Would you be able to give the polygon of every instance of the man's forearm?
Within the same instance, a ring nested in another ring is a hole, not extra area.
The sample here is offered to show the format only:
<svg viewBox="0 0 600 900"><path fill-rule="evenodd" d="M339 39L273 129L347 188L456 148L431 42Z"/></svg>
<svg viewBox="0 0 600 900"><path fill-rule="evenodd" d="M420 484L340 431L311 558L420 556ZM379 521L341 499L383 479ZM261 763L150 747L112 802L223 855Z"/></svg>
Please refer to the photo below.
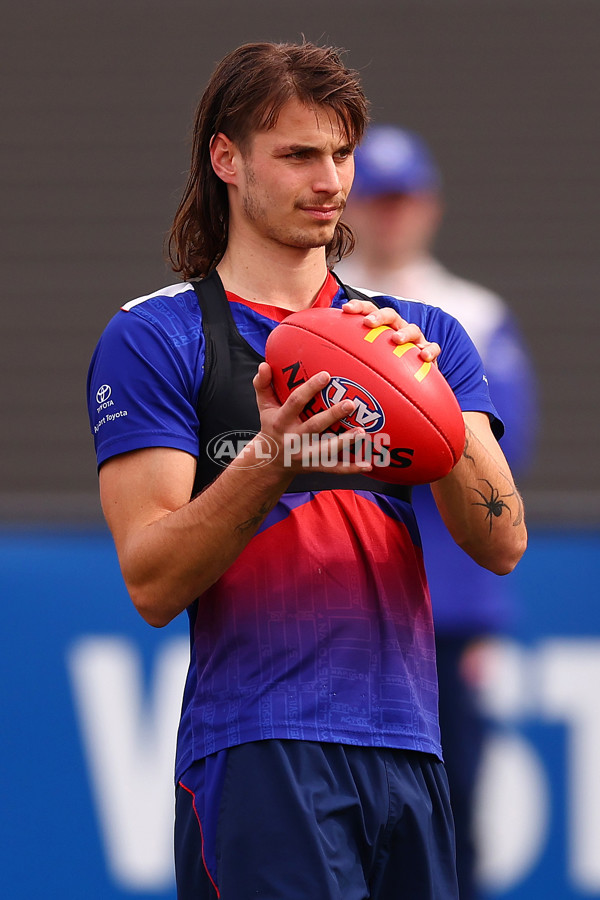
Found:
<svg viewBox="0 0 600 900"><path fill-rule="evenodd" d="M508 465L488 426L481 428L481 419L473 418L481 414L466 414L466 441L462 457L453 470L447 477L432 485L432 491L443 519L456 542L479 564L499 574L506 574L514 568L526 548L527 538L522 499L516 487Z"/></svg>
<svg viewBox="0 0 600 900"><path fill-rule="evenodd" d="M166 625L215 582L241 553L287 486L286 475L269 466L261 468L243 468L234 462L210 485L199 495L175 509L165 509L152 520L132 530L125 541L117 542L122 573L133 603L146 621L157 627Z"/></svg>

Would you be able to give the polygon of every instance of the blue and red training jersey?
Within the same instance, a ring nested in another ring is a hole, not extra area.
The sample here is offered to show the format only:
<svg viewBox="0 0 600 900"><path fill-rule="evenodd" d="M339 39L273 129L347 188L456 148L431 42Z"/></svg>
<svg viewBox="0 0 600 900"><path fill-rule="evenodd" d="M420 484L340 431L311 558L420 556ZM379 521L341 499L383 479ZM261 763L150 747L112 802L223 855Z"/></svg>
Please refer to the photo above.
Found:
<svg viewBox="0 0 600 900"><path fill-rule="evenodd" d="M248 741L272 738L309 740L416 750L441 756L437 710L437 683L432 615L417 524L411 503L371 491L332 490L284 494L242 553L218 581L190 606L191 653L178 739L176 773L178 779L192 762L216 751ZM200 309L193 286L181 282L126 304L108 324L93 354L88 377L89 415L99 466L115 455L150 447L169 447L199 456L197 400L204 372L205 350ZM481 359L460 323L439 309L420 302L376 295L378 305L390 305L442 347L438 363L463 409L488 412L498 432L502 428L490 399ZM267 336L290 311L228 295L237 331L257 353L263 354ZM343 289L330 273L314 305L340 307L347 301Z"/></svg>

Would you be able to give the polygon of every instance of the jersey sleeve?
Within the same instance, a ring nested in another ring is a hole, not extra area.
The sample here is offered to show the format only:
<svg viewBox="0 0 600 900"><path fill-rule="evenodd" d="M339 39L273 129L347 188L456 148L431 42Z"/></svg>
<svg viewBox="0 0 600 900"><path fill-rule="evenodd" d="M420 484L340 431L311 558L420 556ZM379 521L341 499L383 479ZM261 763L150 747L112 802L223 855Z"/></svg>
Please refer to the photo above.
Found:
<svg viewBox="0 0 600 900"><path fill-rule="evenodd" d="M193 455L198 454L198 423L195 402L199 386L194 379L202 376L203 346L202 330L198 326L195 338L178 345L157 322L134 311L121 310L112 319L102 335L91 360L87 383L88 411L99 466L112 456L138 449L161 446L182 450Z"/></svg>
<svg viewBox="0 0 600 900"><path fill-rule="evenodd" d="M479 411L489 415L492 430L496 438L500 439L504 432L504 425L490 396L488 380L480 354L463 326L452 316L441 309L420 302L390 298L379 298L395 308L403 318L418 325L427 339L440 345L441 350L438 360L439 368L453 390L462 411Z"/></svg>
<svg viewBox="0 0 600 900"><path fill-rule="evenodd" d="M441 319L430 331L425 331L430 340L435 340L442 346L438 362L440 370L452 388L463 411L478 411L487 413L490 417L490 423L494 434L498 440L504 433L504 425L490 395L488 378L480 355L464 327L453 317L437 308L432 308L432 320ZM429 333L434 334L440 333L443 338L429 337Z"/></svg>

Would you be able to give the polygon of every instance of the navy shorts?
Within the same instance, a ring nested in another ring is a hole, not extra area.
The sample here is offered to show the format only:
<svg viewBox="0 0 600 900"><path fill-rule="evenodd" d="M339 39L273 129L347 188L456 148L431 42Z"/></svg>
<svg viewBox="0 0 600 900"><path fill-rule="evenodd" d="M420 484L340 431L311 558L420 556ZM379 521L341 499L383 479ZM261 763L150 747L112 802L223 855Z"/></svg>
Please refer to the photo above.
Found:
<svg viewBox="0 0 600 900"><path fill-rule="evenodd" d="M436 757L417 752L287 740L269 740L243 744L212 755L192 765L178 783L176 797L175 854L178 900L367 900L458 900L455 861L454 834L445 769Z"/></svg>

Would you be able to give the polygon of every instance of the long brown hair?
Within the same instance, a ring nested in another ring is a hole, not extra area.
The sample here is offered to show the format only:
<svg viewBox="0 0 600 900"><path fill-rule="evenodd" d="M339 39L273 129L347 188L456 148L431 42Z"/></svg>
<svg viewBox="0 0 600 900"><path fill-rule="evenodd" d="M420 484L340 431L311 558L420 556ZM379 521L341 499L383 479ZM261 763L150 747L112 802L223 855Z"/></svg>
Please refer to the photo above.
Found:
<svg viewBox="0 0 600 900"><path fill-rule="evenodd" d="M354 146L362 138L368 119L368 105L357 74L343 65L339 51L330 47L320 47L308 42L302 44L261 42L245 44L227 55L216 68L197 108L194 124L190 173L168 239L167 249L173 270L186 278L206 275L224 255L227 243L229 215L227 188L211 167L210 144L212 136L222 131L243 150L254 132L273 127L284 104L294 97L308 106L322 105L329 108L341 122L349 142ZM348 226L340 222L326 251L328 260L337 261L350 252L354 245L354 238Z"/></svg>

